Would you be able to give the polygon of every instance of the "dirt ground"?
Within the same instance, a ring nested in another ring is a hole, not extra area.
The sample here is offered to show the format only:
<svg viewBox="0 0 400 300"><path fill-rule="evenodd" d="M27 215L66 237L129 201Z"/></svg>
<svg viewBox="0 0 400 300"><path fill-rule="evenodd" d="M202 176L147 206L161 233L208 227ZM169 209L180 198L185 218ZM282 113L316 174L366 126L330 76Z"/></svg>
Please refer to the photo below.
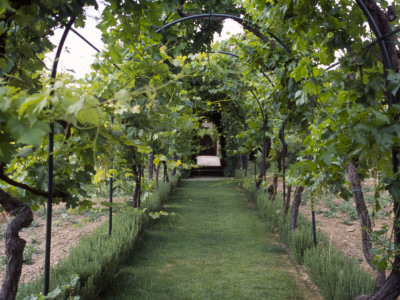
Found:
<svg viewBox="0 0 400 300"><path fill-rule="evenodd" d="M53 211L51 242L51 265L56 265L59 261L68 256L69 249L77 245L81 237L91 232L107 219L104 213L99 211L76 214L67 211L63 205L56 205ZM25 252L27 255L26 263L23 264L20 286L21 286L38 277L43 273L44 267L45 233L46 224L45 215L45 210L42 208L34 213L34 220L31 226L20 233L20 236L27 241ZM0 266L0 282L4 280L5 270L4 258L6 257L5 250L4 240L0 239L0 258L2 258ZM5 227L8 221L6 214L0 214L0 232L4 232Z"/></svg>
<svg viewBox="0 0 400 300"><path fill-rule="evenodd" d="M325 233L331 244L359 263L361 267L370 273L375 274L371 267L367 263L364 258L361 240L361 226L358 219L351 219L348 212L344 212L339 208L342 203L348 206L351 205L354 209L353 216L355 212L355 204L352 198L347 201L330 196L321 195L319 199L316 199L316 225L318 229ZM392 227L393 217L390 210L390 204L383 206L379 216L373 220L373 226L374 230L380 230L382 226L387 225L390 233ZM311 220L311 201L304 201L307 196L303 194L303 202L299 209L301 213ZM373 190L375 183L372 179L362 183L364 191L365 198L373 196ZM328 204L327 198L331 198L328 200L335 203L336 209L332 210L332 205ZM282 184L280 180L278 188L278 192L282 193ZM372 205L366 202L370 213L372 212ZM293 188L291 201L293 200L294 190ZM384 198L389 196L387 194L383 194ZM385 213L388 216L382 217Z"/></svg>

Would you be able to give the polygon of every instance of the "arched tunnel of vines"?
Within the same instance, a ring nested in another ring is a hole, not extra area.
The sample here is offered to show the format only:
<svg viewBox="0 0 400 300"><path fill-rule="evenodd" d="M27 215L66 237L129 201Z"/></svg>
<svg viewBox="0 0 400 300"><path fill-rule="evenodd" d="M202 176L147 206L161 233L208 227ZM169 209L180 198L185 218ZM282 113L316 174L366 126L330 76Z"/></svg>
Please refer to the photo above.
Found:
<svg viewBox="0 0 400 300"><path fill-rule="evenodd" d="M0 5L0 239L1 299L352 299L395 300L400 298L400 72L400 2L384 0L208 0L125 1L115 0L1 0ZM78 61L65 67L63 59L71 51L79 52L92 51L90 69L82 73ZM73 37L80 40L79 49L70 49L67 41ZM96 41L88 23L94 23L102 39ZM233 23L242 29L236 32Z"/></svg>

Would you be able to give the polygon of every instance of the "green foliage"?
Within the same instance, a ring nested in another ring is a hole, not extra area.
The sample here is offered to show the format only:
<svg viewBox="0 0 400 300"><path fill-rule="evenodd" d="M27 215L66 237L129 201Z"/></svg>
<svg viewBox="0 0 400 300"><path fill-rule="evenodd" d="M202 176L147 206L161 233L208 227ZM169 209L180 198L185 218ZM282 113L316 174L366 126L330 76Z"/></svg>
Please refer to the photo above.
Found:
<svg viewBox="0 0 400 300"><path fill-rule="evenodd" d="M375 256L372 262L376 269L380 271L384 270L389 268L389 267L393 262L393 258L396 251L396 248L391 239L391 231L389 235L389 229L387 225L383 225L379 230L376 230L371 233L371 240L373 241L374 245L370 252Z"/></svg>
<svg viewBox="0 0 400 300"><path fill-rule="evenodd" d="M79 245L70 250L69 256L50 271L50 278L51 288L54 289L73 274L79 275L79 281L72 295L79 295L84 299L97 299L99 289L107 286L114 277L121 263L130 255L132 247L138 237L140 232L150 219L147 212L154 212L161 204L161 202L166 201L179 182L179 174L171 179L170 183L161 183L160 188L153 193L143 205L140 210L132 208L117 214L113 216L113 230L111 236L108 236L108 222L104 223L100 226L91 234L81 238ZM19 290L18 299L22 299L40 289L43 284L43 278ZM61 299L65 292L55 299Z"/></svg>
<svg viewBox="0 0 400 300"><path fill-rule="evenodd" d="M45 296L42 292L38 294L31 294L31 295L24 298L24 300L39 300L56 299L60 299L60 297L64 297L64 299L75 300L79 300L81 296L73 296L74 292L74 290L76 287L79 281L79 276L77 275L72 275L69 282L65 283L60 286L57 286L54 290L50 292Z"/></svg>
<svg viewBox="0 0 400 300"><path fill-rule="evenodd" d="M338 218L338 216L336 212L332 210L328 210L324 212L323 215L324 217L329 218Z"/></svg>
<svg viewBox="0 0 400 300"><path fill-rule="evenodd" d="M34 243L31 245L29 245L25 246L23 256L23 263L29 265L34 263L33 258L34 255L42 253L42 250L34 245L36 244Z"/></svg>
<svg viewBox="0 0 400 300"><path fill-rule="evenodd" d="M348 216L349 220L353 221L358 220L358 217L356 209L349 201L343 201L343 202L339 204L339 206L340 210Z"/></svg>
<svg viewBox="0 0 400 300"><path fill-rule="evenodd" d="M379 177L379 190L389 190L394 204L400 197L400 174L393 174L391 151L399 147L399 104L388 106L386 96L386 84L392 92L398 91L399 74L385 70L375 47L366 47L372 37L367 26L362 26L364 17L356 2L325 0L319 2L278 0L273 2L256 0L237 1L219 0L212 2L214 12L241 15L256 23L263 33L270 32L283 40L290 51L286 51L275 39L263 41L249 30L224 42L211 44L213 33L221 31L221 23L207 19L185 22L156 34L154 29L179 18L178 1L107 1L98 26L106 47L98 55L91 74L80 82L64 75L54 82L48 82L49 75L43 64L44 55L55 47L48 40L55 29L76 18L74 25L82 27L85 21L84 6L98 6L95 0L69 1L33 1L1 1L0 13L0 161L7 176L41 191L46 190L49 123L55 123L55 162L54 189L58 197L54 201L62 201L73 207L78 206L83 210L92 206L88 196L96 187L87 188L92 182L99 184L114 176L117 193L133 188L130 180L138 180L138 166L147 162L150 152L165 159L170 167L180 161L187 169L197 151L196 136L203 119L212 120L217 127L222 149L222 163L226 175L233 175L239 151L243 154L261 151L263 124L267 129L267 137L272 145L267 162L278 157L281 147L277 132L283 118L288 118L287 135L289 150L286 181L293 185L307 186L312 194L321 189L332 190L346 200L352 196L345 182L345 165L350 160L356 160L361 178L368 178L371 168ZM37 209L43 202L43 197L1 182L0 188ZM194 14L208 12L209 2L186 1L182 7L184 13ZM218 54L206 55L205 50L234 52L235 58ZM386 249L388 263L398 253L382 242ZM337 54L342 56L338 68L324 69L336 60ZM262 206L263 195L253 195ZM376 214L380 209L380 203L375 196ZM325 214L334 218L336 212L332 209ZM388 1L380 1L380 7L385 10ZM351 213L344 222L350 222L355 216ZM394 3L395 10L399 11L399 3ZM268 72L268 80L260 71Z"/></svg>
<svg viewBox="0 0 400 300"><path fill-rule="evenodd" d="M7 256L0 256L0 268L1 270L5 270L7 263L8 259Z"/></svg>

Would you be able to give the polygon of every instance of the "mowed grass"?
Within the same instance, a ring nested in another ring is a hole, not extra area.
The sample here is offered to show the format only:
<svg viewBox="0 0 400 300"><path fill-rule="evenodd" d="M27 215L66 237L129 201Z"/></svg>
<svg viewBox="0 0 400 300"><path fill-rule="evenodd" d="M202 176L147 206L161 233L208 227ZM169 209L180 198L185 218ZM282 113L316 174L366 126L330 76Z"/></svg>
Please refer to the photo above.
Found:
<svg viewBox="0 0 400 300"><path fill-rule="evenodd" d="M110 284L110 288L102 295L102 299L273 299L314 299L307 285L297 278L296 272L286 253L276 242L266 223L249 204L235 186L227 180L188 180L182 182L175 194L163 209L176 215L163 218L144 233L143 240L132 253L132 257L116 276L115 281Z"/></svg>

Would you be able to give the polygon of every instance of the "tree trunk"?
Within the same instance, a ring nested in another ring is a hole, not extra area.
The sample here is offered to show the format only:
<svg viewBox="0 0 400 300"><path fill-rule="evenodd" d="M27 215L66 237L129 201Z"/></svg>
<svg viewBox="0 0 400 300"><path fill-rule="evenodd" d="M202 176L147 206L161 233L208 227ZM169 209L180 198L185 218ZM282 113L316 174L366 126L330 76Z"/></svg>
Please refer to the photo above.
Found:
<svg viewBox="0 0 400 300"><path fill-rule="evenodd" d="M267 190L268 192L268 198L270 201L274 200L274 188L272 183L271 185L269 185Z"/></svg>
<svg viewBox="0 0 400 300"><path fill-rule="evenodd" d="M281 173L282 167L282 151L280 151L282 150L278 151L277 159L277 163L278 173Z"/></svg>
<svg viewBox="0 0 400 300"><path fill-rule="evenodd" d="M300 186L298 187L297 187L294 194L294 198L293 203L291 215L290 227L292 231L295 231L297 227L297 220L299 208L301 202L302 194L304 190L304 187Z"/></svg>
<svg viewBox="0 0 400 300"><path fill-rule="evenodd" d="M256 178L256 190L259 190L263 181L265 178L266 170L265 166L266 160L269 156L271 145L271 139L268 137L267 137L265 142L265 146L263 146L263 152L262 157L263 157L260 164L260 170L258 178ZM264 164L263 162L264 159Z"/></svg>
<svg viewBox="0 0 400 300"><path fill-rule="evenodd" d="M135 186L133 198L132 202L132 206L134 207L138 207L139 196L140 192L140 184L141 186L140 173L141 167L137 168L136 165L133 165L132 169L134 174L135 182Z"/></svg>
<svg viewBox="0 0 400 300"><path fill-rule="evenodd" d="M135 186L132 205L134 207L138 207L138 203L139 191L139 185L138 180L135 180Z"/></svg>
<svg viewBox="0 0 400 300"><path fill-rule="evenodd" d="M149 180L153 180L154 161L154 154L155 153L151 152L148 157L148 160Z"/></svg>
<svg viewBox="0 0 400 300"><path fill-rule="evenodd" d="M0 299L5 300L11 300L15 299L18 290L18 286L22 270L23 253L26 243L26 241L19 237L19 231L23 228L27 227L33 222L33 215L30 208L8 194L4 190L0 189L0 204L5 210L9 214L14 217L7 226L5 231L4 238L6 253L8 259L7 263L5 276L0 293Z"/></svg>
<svg viewBox="0 0 400 300"><path fill-rule="evenodd" d="M156 175L156 184L158 188L159 185L159 177L160 163L156 166L156 171L155 169Z"/></svg>
<svg viewBox="0 0 400 300"><path fill-rule="evenodd" d="M362 244L364 256L368 264L375 270L375 268L372 263L374 256L371 252L372 245L370 237L371 233L372 233L371 220L369 216L368 209L365 203L364 195L363 195L361 183L355 162L353 161L348 162L346 166L347 173L351 188L353 192L353 197L356 204L356 208L357 212L360 222L362 233ZM386 280L385 270L381 272L377 273L375 291L378 291L382 287Z"/></svg>
<svg viewBox="0 0 400 300"><path fill-rule="evenodd" d="M277 193L278 179L278 178L277 174L274 174L273 181L273 182L268 188L268 190L269 200L274 201Z"/></svg>
<svg viewBox="0 0 400 300"><path fill-rule="evenodd" d="M372 296L364 295L361 296L356 298L355 300L360 300L364 299L373 300L396 300L400 292L400 271L394 269L391 273L383 286L376 292Z"/></svg>
<svg viewBox="0 0 400 300"><path fill-rule="evenodd" d="M176 153L174 151L173 157L173 159L176 163L178 159ZM176 171L177 169L175 166L172 172L172 176L175 176L176 175Z"/></svg>
<svg viewBox="0 0 400 300"><path fill-rule="evenodd" d="M290 207L291 194L292 190L292 186L290 184L287 188L287 193L286 200L284 204L284 215L287 215Z"/></svg>
<svg viewBox="0 0 400 300"><path fill-rule="evenodd" d="M276 174L274 174L273 181L273 193L274 191L272 201L274 201L277 194L278 182L278 175Z"/></svg>
<svg viewBox="0 0 400 300"><path fill-rule="evenodd" d="M167 166L167 162L165 161L162 162L164 167L163 170L164 168L163 182L169 182L168 170Z"/></svg>
<svg viewBox="0 0 400 300"><path fill-rule="evenodd" d="M271 145L271 140L270 138L266 136L266 132L268 125L268 117L267 113L263 112L263 109L260 105L261 114L263 114L263 136L262 151L262 155L260 167L260 171L258 179L256 179L256 190L259 190L264 179L265 179L266 173L266 160L269 155L269 153Z"/></svg>

